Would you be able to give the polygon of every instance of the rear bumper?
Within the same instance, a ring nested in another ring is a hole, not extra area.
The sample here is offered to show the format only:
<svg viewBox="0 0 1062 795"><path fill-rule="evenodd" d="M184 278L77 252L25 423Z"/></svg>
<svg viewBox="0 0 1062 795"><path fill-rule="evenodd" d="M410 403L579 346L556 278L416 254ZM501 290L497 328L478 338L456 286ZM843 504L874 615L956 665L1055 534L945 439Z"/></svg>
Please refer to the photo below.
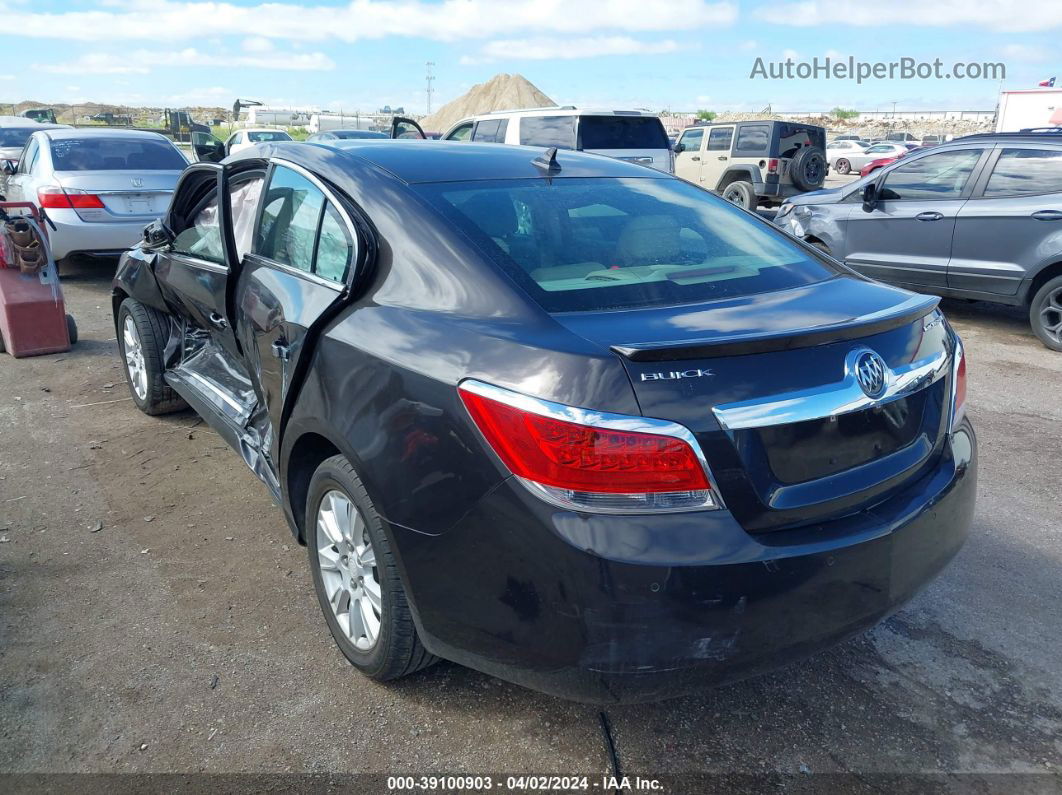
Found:
<svg viewBox="0 0 1062 795"><path fill-rule="evenodd" d="M802 658L868 628L900 607L945 566L963 544L972 518L976 485L976 441L967 422L947 445L940 466L899 495L857 515L827 525L755 536L745 533L726 511L634 517L587 516L549 508L509 479L484 498L453 528L435 537L391 525L401 571L422 638L432 653L513 682L570 699L600 703L658 700L753 675Z"/></svg>
<svg viewBox="0 0 1062 795"><path fill-rule="evenodd" d="M129 222L91 223L80 220L74 210L68 209L48 210L48 217L56 227L48 230L53 257L57 260L75 253L96 254L117 254L130 248L142 238L143 228L149 221L142 218Z"/></svg>

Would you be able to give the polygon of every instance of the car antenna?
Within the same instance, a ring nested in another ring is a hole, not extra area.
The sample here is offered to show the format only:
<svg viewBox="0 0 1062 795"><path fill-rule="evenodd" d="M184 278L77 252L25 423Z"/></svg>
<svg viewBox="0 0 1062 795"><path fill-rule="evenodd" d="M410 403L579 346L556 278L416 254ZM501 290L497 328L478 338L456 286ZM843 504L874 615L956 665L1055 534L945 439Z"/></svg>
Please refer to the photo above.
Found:
<svg viewBox="0 0 1062 795"><path fill-rule="evenodd" d="M558 150L557 147L549 147L544 154L532 160L533 165L544 170L549 173L561 170L560 166L557 162L556 158Z"/></svg>

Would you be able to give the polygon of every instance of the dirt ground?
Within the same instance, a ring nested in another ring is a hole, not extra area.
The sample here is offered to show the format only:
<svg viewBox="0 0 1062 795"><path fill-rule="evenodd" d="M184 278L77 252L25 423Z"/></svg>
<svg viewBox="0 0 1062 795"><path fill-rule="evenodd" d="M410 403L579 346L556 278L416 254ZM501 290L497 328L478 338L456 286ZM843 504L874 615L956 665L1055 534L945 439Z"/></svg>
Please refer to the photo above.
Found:
<svg viewBox="0 0 1062 795"><path fill-rule="evenodd" d="M390 687L359 677L333 645L314 599L306 557L261 485L233 452L189 411L157 420L138 413L128 398L109 312L110 264L79 265L64 278L66 297L83 335L71 353L20 360L0 355L0 772L299 772L604 774L611 771L596 708L563 702L445 662ZM1031 773L1037 789L1058 787L1062 748L1062 543L1059 484L1062 479L1062 355L1049 352L1030 334L1022 312L986 304L945 303L946 312L967 341L970 414L980 436L980 499L970 541L944 574L899 614L864 636L784 671L682 700L607 710L622 772L644 776L702 773L855 774L860 781L879 774L939 773L932 787L951 790L957 773Z"/></svg>

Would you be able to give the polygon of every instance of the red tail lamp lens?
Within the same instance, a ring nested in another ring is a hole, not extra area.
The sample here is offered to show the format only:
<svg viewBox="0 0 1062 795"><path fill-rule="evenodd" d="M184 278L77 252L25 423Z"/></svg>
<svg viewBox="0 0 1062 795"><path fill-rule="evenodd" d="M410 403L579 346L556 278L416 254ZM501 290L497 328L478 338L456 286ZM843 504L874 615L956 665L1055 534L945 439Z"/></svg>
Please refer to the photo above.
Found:
<svg viewBox="0 0 1062 795"><path fill-rule="evenodd" d="M589 492L626 494L706 490L710 488L707 476L694 450L683 440L667 436L602 428L555 419L521 409L462 389L461 397L474 421L499 457L515 475L554 488Z"/></svg>

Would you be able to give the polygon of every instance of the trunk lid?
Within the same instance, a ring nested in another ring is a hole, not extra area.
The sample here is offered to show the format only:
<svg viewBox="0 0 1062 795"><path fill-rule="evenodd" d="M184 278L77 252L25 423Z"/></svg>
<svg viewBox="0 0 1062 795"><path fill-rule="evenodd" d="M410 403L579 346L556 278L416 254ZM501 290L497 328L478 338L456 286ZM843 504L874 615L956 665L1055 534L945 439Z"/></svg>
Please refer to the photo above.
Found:
<svg viewBox="0 0 1062 795"><path fill-rule="evenodd" d="M56 172L56 180L65 191L86 193L96 195L103 204L103 208L77 208L76 212L82 221L103 223L114 222L149 221L164 214L167 208L180 172L164 170L121 171L111 170Z"/></svg>
<svg viewBox="0 0 1062 795"><path fill-rule="evenodd" d="M679 422L691 430L701 445L725 504L749 532L761 532L821 522L871 507L925 472L939 456L946 432L950 402L952 341L935 307L938 300L855 278L841 277L794 289L694 305L623 311L556 315L557 320L577 334L613 349L625 364L644 416ZM872 398L859 384L859 368L875 360L885 364L884 385Z"/></svg>

